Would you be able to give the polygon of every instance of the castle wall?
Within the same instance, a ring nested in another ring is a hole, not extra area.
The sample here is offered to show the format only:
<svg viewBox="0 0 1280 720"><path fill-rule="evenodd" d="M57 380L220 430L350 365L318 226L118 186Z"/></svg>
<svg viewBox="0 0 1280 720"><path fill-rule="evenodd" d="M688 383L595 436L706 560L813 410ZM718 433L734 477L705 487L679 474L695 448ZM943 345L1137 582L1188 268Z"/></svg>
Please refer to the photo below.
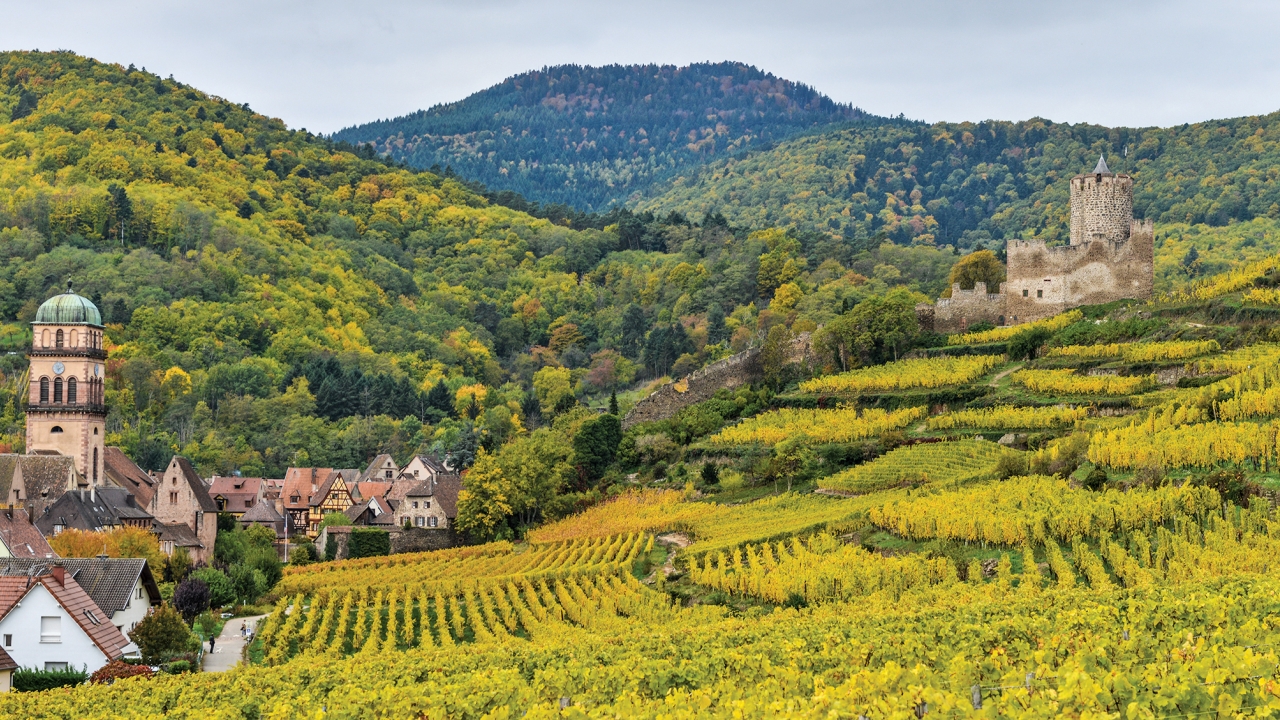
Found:
<svg viewBox="0 0 1280 720"><path fill-rule="evenodd" d="M1132 179L1127 175L1081 175L1072 179L1070 185L1070 244L1077 245L1096 239L1119 241L1128 240L1132 218Z"/></svg>
<svg viewBox="0 0 1280 720"><path fill-rule="evenodd" d="M1134 221L1126 231L1126 240L1095 239L1067 246L1047 247L1043 241L1010 241L1007 249L1009 278L1005 285L1008 322L1013 325L1052 316L1078 306L1100 304L1122 299L1141 299L1151 297L1153 277L1153 227L1150 221Z"/></svg>
<svg viewBox="0 0 1280 720"><path fill-rule="evenodd" d="M931 323L926 324L926 319L918 309L917 317L921 322L922 326L939 332L962 331L979 322L989 322L998 326L1006 325L1007 319L1005 283L1001 284L999 292L990 294L984 282L977 282L972 290L962 290L958 284L953 284L951 298L939 298L933 306Z"/></svg>

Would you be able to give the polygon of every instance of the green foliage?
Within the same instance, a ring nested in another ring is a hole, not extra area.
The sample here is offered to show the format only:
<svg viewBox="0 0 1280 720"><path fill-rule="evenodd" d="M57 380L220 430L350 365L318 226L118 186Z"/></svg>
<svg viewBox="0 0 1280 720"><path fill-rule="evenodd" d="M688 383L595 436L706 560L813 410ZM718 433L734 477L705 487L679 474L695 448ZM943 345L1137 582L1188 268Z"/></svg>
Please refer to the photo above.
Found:
<svg viewBox="0 0 1280 720"><path fill-rule="evenodd" d="M741 149L774 142L814 126L865 117L860 110L837 104L814 90L742 64L725 62L684 67L647 65L593 67L559 66L517 75L461 101L340 131L334 137L353 143L374 142L377 150L421 168L450 166L465 177L545 203L562 203L580 208L599 209L624 200L677 171Z"/></svg>
<svg viewBox="0 0 1280 720"><path fill-rule="evenodd" d="M351 533L348 547L350 559L389 555L391 551L390 536L386 530L375 528L354 528Z"/></svg>
<svg viewBox="0 0 1280 720"><path fill-rule="evenodd" d="M573 457L583 483L588 486L598 481L615 458L622 438L622 431L619 418L612 414L604 414L581 423L573 439Z"/></svg>
<svg viewBox="0 0 1280 720"><path fill-rule="evenodd" d="M1011 338L1008 345L1008 354L1011 360L1034 360L1042 346L1050 340L1052 334L1047 328L1033 328L1026 331L1018 333Z"/></svg>
<svg viewBox="0 0 1280 720"><path fill-rule="evenodd" d="M352 525L352 521L345 513L339 512L331 512L324 515L318 528L322 531L325 527L334 526L348 526Z"/></svg>
<svg viewBox="0 0 1280 720"><path fill-rule="evenodd" d="M210 567L205 567L194 570L189 577L203 581L209 589L209 601L210 607L217 608L223 607L234 603L236 598L235 588L229 577L220 570Z"/></svg>
<svg viewBox="0 0 1280 720"><path fill-rule="evenodd" d="M1266 173L1280 161L1280 146L1272 140L1280 133L1280 115L1272 114L1160 128L1107 128L1094 125L1054 123L1037 118L1020 122L942 123L867 123L798 137L756 154L716 160L701 168L688 170L663 192L638 204L642 210L696 217L715 210L737 225L762 226L779 222L864 244L880 236L902 244L935 242L970 247L1032 235L1058 242L1066 241L1069 188L1064 179L1090 170L1102 152L1113 171L1135 176L1135 215L1164 223L1226 227L1230 222L1272 217L1280 203L1280 185ZM1186 245L1170 253L1168 271L1185 276ZM1199 182L1212 166L1214 183Z"/></svg>
<svg viewBox="0 0 1280 720"><path fill-rule="evenodd" d="M138 645L143 661L154 666L166 659L186 652L191 644L193 635L180 614L171 606L164 604L150 613L139 622L129 634L129 638Z"/></svg>
<svg viewBox="0 0 1280 720"><path fill-rule="evenodd" d="M869 298L822 328L815 340L816 345L827 353L838 367L847 368L859 364L877 364L897 359L898 354L911 347L919 331L919 325L915 312L915 298L903 291L896 291L885 296Z"/></svg>
<svg viewBox="0 0 1280 720"><path fill-rule="evenodd" d="M313 563L319 561L314 544L309 542L302 542L304 543L290 546L289 559L290 564L299 566Z"/></svg>
<svg viewBox="0 0 1280 720"><path fill-rule="evenodd" d="M49 670L21 667L13 671L12 678L12 690L20 692L33 692L80 685L86 682L88 678L87 667L77 670L70 668L58 670Z"/></svg>
<svg viewBox="0 0 1280 720"><path fill-rule="evenodd" d="M330 534L326 539L324 555L324 561L332 561L336 559L337 552L338 548L336 539Z"/></svg>

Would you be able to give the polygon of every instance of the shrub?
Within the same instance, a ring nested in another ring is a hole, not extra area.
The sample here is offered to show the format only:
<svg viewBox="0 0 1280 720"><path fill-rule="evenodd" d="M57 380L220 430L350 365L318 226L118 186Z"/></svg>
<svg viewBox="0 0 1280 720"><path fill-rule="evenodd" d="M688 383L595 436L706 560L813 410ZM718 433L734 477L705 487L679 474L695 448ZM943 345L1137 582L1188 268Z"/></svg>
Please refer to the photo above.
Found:
<svg viewBox="0 0 1280 720"><path fill-rule="evenodd" d="M365 557L390 555L390 534L384 530L373 528L355 528L351 533L349 544L349 557L353 559Z"/></svg>
<svg viewBox="0 0 1280 720"><path fill-rule="evenodd" d="M233 603L236 598L234 586L229 577L218 569L205 567L191 573L191 578L200 580L207 586L209 593L209 606L215 608L222 607Z"/></svg>
<svg viewBox="0 0 1280 720"><path fill-rule="evenodd" d="M702 482L707 485L717 485L719 482L719 472L718 467L713 461L703 464L700 473Z"/></svg>
<svg viewBox="0 0 1280 720"><path fill-rule="evenodd" d="M300 545L290 546L290 564L295 565L304 565L316 562L318 558L314 544L309 542L305 542Z"/></svg>
<svg viewBox="0 0 1280 720"><path fill-rule="evenodd" d="M331 525L338 526L348 526L352 525L351 519L347 517L345 513L339 512L333 512L327 514L323 517L319 526L320 531Z"/></svg>
<svg viewBox="0 0 1280 720"><path fill-rule="evenodd" d="M170 674L177 674L190 672L193 666L191 662L187 660L177 660L163 666L163 672Z"/></svg>
<svg viewBox="0 0 1280 720"><path fill-rule="evenodd" d="M101 667L89 677L89 682L96 684L112 684L117 680L130 677L150 677L155 674L148 666L127 663L120 659L116 659Z"/></svg>
<svg viewBox="0 0 1280 720"><path fill-rule="evenodd" d="M79 685L85 682L88 677L87 669L42 670L31 668L20 668L14 671L12 678L12 690L24 692L39 691Z"/></svg>
<svg viewBox="0 0 1280 720"><path fill-rule="evenodd" d="M1108 479L1107 473L1100 467L1095 467L1086 477L1083 482L1083 487L1092 491L1098 491L1102 489L1106 486Z"/></svg>
<svg viewBox="0 0 1280 720"><path fill-rule="evenodd" d="M179 583L175 589L173 599L173 606L182 616L185 621L190 623L202 612L208 609L210 604L210 590L208 584L197 578L189 578Z"/></svg>
<svg viewBox="0 0 1280 720"><path fill-rule="evenodd" d="M326 540L325 547L325 555L324 559L327 561L332 561L336 559L337 549L338 549L336 539L331 535L329 535Z"/></svg>
<svg viewBox="0 0 1280 720"><path fill-rule="evenodd" d="M147 615L129 634L130 639L136 643L144 661L150 664L157 664L167 658L186 652L194 637L180 614L170 605L162 605Z"/></svg>

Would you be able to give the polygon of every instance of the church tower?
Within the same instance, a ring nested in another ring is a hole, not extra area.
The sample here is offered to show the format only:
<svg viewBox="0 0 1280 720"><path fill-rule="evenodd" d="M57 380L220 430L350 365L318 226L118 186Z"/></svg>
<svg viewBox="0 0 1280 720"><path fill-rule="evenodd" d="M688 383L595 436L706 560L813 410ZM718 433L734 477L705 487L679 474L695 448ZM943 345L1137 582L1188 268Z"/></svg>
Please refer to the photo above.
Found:
<svg viewBox="0 0 1280 720"><path fill-rule="evenodd" d="M67 291L45 301L38 309L33 325L33 342L29 357L30 377L29 397L26 415L26 447L28 453L56 452L73 458L83 483L96 486L103 482L104 442L106 412L104 390L104 364L107 354L103 345L103 326L99 310L91 301L73 292L69 282Z"/></svg>

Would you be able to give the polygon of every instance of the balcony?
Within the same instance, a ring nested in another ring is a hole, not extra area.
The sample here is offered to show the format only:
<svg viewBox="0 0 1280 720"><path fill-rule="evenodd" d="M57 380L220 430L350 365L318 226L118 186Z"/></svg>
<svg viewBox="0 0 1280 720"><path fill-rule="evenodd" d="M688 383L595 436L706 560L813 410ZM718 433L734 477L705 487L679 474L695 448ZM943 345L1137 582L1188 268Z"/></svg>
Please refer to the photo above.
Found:
<svg viewBox="0 0 1280 720"><path fill-rule="evenodd" d="M61 403L29 403L26 408L26 413L44 413L53 414L58 413L89 414L98 414L105 415L107 411L105 403L77 403L73 404Z"/></svg>
<svg viewBox="0 0 1280 720"><path fill-rule="evenodd" d="M95 348L73 348L69 347L59 348L36 348L32 347L28 353L30 357L84 357L101 360L105 360L107 357L107 350Z"/></svg>

